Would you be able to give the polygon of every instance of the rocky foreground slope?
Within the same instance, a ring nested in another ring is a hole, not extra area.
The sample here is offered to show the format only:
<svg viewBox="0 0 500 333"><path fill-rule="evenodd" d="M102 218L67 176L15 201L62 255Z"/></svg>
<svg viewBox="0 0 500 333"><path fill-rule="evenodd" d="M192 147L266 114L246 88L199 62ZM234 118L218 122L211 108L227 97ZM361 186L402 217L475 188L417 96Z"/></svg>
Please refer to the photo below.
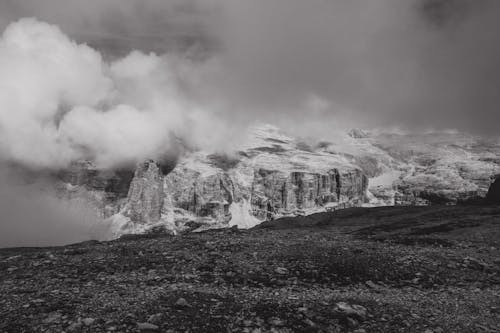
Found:
<svg viewBox="0 0 500 333"><path fill-rule="evenodd" d="M0 332L228 332L340 332L375 333L379 332L458 333L499 332L500 328L500 207L434 206L429 207L400 207L354 208L302 217L280 219L249 230L231 228L174 236L166 234L128 236L111 242L90 242L55 248L0 249Z"/></svg>
<svg viewBox="0 0 500 333"><path fill-rule="evenodd" d="M68 198L87 202L94 206L100 216L112 224L115 233L141 232L153 228L165 228L175 232L192 229L237 226L243 228L252 227L263 221L285 216L295 216L333 209L361 206L453 204L473 201L485 197L493 176L500 173L500 143L452 132L429 133L416 135L404 134L369 133L355 129L333 142L308 142L287 136L275 127L267 125L254 128L240 150L229 154L185 149L174 161L166 162L145 161L139 164L135 171L119 170L98 170L88 162L77 163L58 174L62 184L60 193Z"/></svg>

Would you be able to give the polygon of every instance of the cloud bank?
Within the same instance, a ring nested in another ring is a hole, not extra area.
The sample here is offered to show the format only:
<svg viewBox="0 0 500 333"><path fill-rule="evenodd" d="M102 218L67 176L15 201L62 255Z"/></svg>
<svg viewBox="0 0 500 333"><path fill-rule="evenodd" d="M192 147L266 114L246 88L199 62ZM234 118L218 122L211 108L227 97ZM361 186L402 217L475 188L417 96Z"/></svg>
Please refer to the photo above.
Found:
<svg viewBox="0 0 500 333"><path fill-rule="evenodd" d="M92 158L104 167L153 156L170 149L173 135L198 145L221 147L239 137L248 123L271 122L304 136L331 136L333 132L354 126L368 127L399 126L415 130L434 128L451 128L483 134L495 134L500 100L500 37L497 33L500 23L500 3L489 0L416 0L340 1L259 0L250 2L221 0L199 1L59 1L6 0L0 3L0 26L6 27L0 41L0 148L8 158L43 167L62 165L79 158ZM24 15L38 18L19 20Z"/></svg>
<svg viewBox="0 0 500 333"><path fill-rule="evenodd" d="M70 39L56 26L33 19L20 19L6 28L0 40L0 148L3 158L36 167L62 167L75 160L85 158L93 160L101 167L108 167L157 156L168 151L173 133L181 135L185 129L197 129L190 123L200 121L194 115L200 112L197 106L190 102L179 88L185 80L181 76L189 71L189 80L196 76L193 68L189 68L179 59L134 51L125 57L109 63L104 62L100 53L84 44L78 44ZM199 133L190 130L190 139L196 143ZM209 126L211 122L203 118L204 125ZM205 110L205 117L209 118L210 111Z"/></svg>
<svg viewBox="0 0 500 333"><path fill-rule="evenodd" d="M2 215L0 222L0 247L37 246L49 246L64 245L92 239L106 240L113 236L110 222L102 221L94 208L84 202L62 198L53 190L53 183L47 182L42 179L30 179L30 183L26 183L26 175L22 175L22 171L9 168L6 164L0 163L0 210Z"/></svg>

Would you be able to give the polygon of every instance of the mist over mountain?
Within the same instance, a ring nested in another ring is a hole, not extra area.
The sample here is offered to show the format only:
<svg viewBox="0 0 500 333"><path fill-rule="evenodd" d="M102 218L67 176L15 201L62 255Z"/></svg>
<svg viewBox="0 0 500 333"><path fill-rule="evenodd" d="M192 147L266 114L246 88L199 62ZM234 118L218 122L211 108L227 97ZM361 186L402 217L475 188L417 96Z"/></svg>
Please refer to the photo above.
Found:
<svg viewBox="0 0 500 333"><path fill-rule="evenodd" d="M281 215L292 209L323 209L330 199L343 204L383 204L427 202L454 203L477 195L483 196L497 167L500 41L496 33L500 20L500 5L495 1L450 0L310 1L264 1L240 2L219 0L201 1L61 1L0 0L0 155L2 170L25 169L43 176L35 184L61 185L54 175L85 165L81 174L63 181L67 189L42 190L26 181L24 172L8 173L25 185L22 190L6 181L1 206L9 207L9 202L30 193L29 202L52 202L48 211L58 210L53 202L71 202L82 194L91 206L98 202L98 218L103 220L122 212L126 191L116 197L116 182L121 184L121 170L134 173L137 164L150 160L157 162L164 178L170 172L184 178L184 167L198 174L217 163L215 176L238 185L243 178L228 174L245 170L250 175L241 192L228 195L218 189L209 192L207 202L157 202L156 207L182 208L191 220L221 208L222 215L239 212L249 224L256 222L247 214L249 209L261 209L269 202ZM276 125L286 142L274 142L248 148L254 129L264 124ZM320 198L304 200L303 179L327 177L332 187ZM281 179L270 188L264 187L261 199L252 203L254 185L269 176ZM343 172L349 175L353 191L337 186ZM29 221L33 216L14 209L12 221ZM277 201L274 192L280 186L288 186L289 193ZM285 174L273 175L280 165L290 165ZM197 193L199 185L182 184ZM201 170L193 169L192 161L201 162ZM352 132L353 138L345 135L352 128L365 128ZM304 159L300 163L292 158L296 155ZM318 172L317 161L325 163ZM292 195L292 186L300 188Z"/></svg>
<svg viewBox="0 0 500 333"><path fill-rule="evenodd" d="M240 332L244 333L337 332L367 333L404 332L500 332L500 45L500 0L0 0L0 332Z"/></svg>
<svg viewBox="0 0 500 333"><path fill-rule="evenodd" d="M197 113L209 119L219 116L210 126L221 123L242 124L258 121L292 129L302 135L328 136L333 129L359 127L365 128L395 126L413 130L433 128L452 129L489 135L496 134L495 124L498 102L498 64L499 54L497 30L500 7L495 0L443 0L319 1L255 1L248 3L221 0L205 1L90 1L86 2L53 0L41 2L30 0L11 1L5 0L1 3L0 26L4 27L22 17L33 17L58 26L69 37L98 51L106 63L122 59L135 50L149 57L162 58L162 64L151 65L159 60L144 59L158 76L165 76L150 84L164 91L174 90L165 99L172 103L181 103L182 113L189 113L185 100L196 106ZM129 101L120 101L121 96L114 102L135 105ZM151 105L142 105L142 109L152 109ZM170 81L167 87L160 87L165 81ZM136 55L135 64L141 63Z"/></svg>

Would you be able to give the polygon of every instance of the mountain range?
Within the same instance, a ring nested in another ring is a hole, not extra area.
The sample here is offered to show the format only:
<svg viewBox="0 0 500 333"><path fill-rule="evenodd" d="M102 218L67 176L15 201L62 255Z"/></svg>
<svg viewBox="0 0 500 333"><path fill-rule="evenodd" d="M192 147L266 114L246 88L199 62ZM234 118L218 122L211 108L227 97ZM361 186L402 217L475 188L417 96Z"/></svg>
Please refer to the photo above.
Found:
<svg viewBox="0 0 500 333"><path fill-rule="evenodd" d="M340 135L336 141L318 141L294 137L271 125L254 126L239 149L231 152L206 151L184 146L171 158L160 161L149 160L139 163L135 169L103 170L95 167L91 161L80 161L56 173L57 194L66 199L83 203L98 212L99 216L109 222L114 236L160 229L175 233L191 230L226 227L250 228L264 221L286 216L296 216L357 206L376 206L454 204L472 202L485 197L493 179L500 171L500 140L486 139L453 131L416 133L369 131L354 129Z"/></svg>

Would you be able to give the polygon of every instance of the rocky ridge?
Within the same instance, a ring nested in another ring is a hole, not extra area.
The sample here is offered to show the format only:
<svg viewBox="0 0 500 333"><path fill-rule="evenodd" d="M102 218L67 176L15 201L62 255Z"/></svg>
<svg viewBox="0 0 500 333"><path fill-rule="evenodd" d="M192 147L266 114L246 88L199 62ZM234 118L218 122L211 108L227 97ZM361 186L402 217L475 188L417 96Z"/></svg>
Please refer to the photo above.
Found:
<svg viewBox="0 0 500 333"><path fill-rule="evenodd" d="M159 165L152 160L139 165L130 186L127 203L121 211L112 218L120 219L124 217L130 221L124 224L125 229L134 228L138 224L145 225L162 224L175 232L194 226L213 227L236 226L246 228L254 226L260 222L282 216L290 216L301 215L321 210L326 206L333 206L341 204L349 206L361 206L365 201L368 180L361 170L341 156L298 149L296 141L283 135L274 126L254 130L252 141L244 149L233 156L225 154L210 154L200 151L188 153L180 158L175 168L167 174L162 174Z"/></svg>
<svg viewBox="0 0 500 333"><path fill-rule="evenodd" d="M389 133L365 132L361 135L351 134L351 139L340 142L323 144L324 151L347 156L369 176L368 198L370 206L391 205L416 205L453 204L471 202L485 197L491 183L491 177L500 172L500 141L494 138L486 139L452 131L413 133Z"/></svg>
<svg viewBox="0 0 500 333"><path fill-rule="evenodd" d="M425 136L402 134L379 134L354 129L337 141L312 144L287 136L275 127L267 125L254 128L240 150L233 154L187 150L179 156L175 167L166 168L160 163L150 160L139 164L134 172L98 170L88 162L76 163L74 167L61 173L64 195L93 203L103 218L108 219L117 233L141 232L156 227L165 228L175 233L192 229L234 226L248 228L267 220L285 216L307 215L314 212L358 206L453 204L486 197L493 173L500 173L500 163L495 157L500 155L500 143L455 133L432 133Z"/></svg>

